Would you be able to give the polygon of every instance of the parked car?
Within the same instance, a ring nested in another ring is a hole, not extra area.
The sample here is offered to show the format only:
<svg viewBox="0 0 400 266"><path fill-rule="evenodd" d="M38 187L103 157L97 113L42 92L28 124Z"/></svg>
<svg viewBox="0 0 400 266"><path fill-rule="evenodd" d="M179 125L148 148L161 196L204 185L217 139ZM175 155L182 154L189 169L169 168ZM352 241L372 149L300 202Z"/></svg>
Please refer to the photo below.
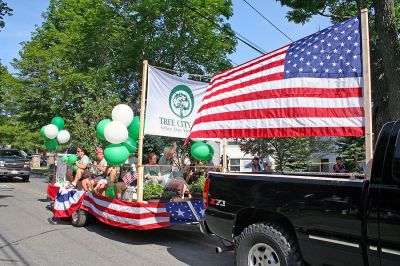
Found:
<svg viewBox="0 0 400 266"><path fill-rule="evenodd" d="M210 172L204 187L205 222L202 226L202 231L214 234L230 242L227 246L216 248L219 251L234 249L237 265L378 265L396 266L400 265L400 121L386 124L382 129L375 147L370 180L347 178L343 176L313 176L277 174L220 173Z"/></svg>
<svg viewBox="0 0 400 266"><path fill-rule="evenodd" d="M0 148L0 177L10 177L8 178L17 177L21 177L24 182L28 182L31 174L30 161L26 153L20 150L14 149L6 149Z"/></svg>

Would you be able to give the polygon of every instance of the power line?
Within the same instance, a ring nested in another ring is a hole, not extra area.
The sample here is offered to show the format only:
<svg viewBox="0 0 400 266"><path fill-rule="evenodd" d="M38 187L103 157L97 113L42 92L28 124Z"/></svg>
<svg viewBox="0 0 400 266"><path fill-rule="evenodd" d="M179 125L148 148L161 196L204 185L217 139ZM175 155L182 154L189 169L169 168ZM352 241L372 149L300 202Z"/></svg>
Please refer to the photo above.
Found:
<svg viewBox="0 0 400 266"><path fill-rule="evenodd" d="M181 1L182 5L184 6L193 12L197 14L208 21L212 24L216 26L223 31L229 35L234 37L250 47L261 54L265 54L267 52L262 49L263 48L257 47L257 45L253 43L232 29L229 31L200 12L194 7L189 7L191 6L186 5L185 1Z"/></svg>
<svg viewBox="0 0 400 266"><path fill-rule="evenodd" d="M246 0L242 0L249 6L262 17L275 28L287 38L292 42L294 42L294 40L293 40L280 29L268 19L255 8L247 1Z"/></svg>

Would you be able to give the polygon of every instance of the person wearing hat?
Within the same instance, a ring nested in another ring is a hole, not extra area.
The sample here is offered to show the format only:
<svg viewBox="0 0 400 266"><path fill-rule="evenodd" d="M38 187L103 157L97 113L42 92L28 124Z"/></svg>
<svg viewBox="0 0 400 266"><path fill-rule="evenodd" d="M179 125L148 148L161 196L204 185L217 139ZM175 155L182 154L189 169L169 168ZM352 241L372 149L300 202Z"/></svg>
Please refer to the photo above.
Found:
<svg viewBox="0 0 400 266"><path fill-rule="evenodd" d="M102 148L96 146L95 151L96 155L96 159L92 164L90 168L91 182L91 187L89 190L94 187L96 187L99 181L104 180L106 179L107 173L107 169L108 165L107 162L104 157L103 150ZM97 187L98 190L101 187Z"/></svg>

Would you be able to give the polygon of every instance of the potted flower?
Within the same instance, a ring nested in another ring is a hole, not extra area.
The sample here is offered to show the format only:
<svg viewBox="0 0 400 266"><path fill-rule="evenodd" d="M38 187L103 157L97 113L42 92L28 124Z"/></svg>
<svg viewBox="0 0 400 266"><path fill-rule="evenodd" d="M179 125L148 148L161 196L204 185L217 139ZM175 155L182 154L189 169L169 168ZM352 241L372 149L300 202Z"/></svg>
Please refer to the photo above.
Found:
<svg viewBox="0 0 400 266"><path fill-rule="evenodd" d="M204 188L205 181L206 179L204 175L203 175L199 177L197 181L192 183L189 188L190 194L191 194L193 198L198 199L202 199Z"/></svg>
<svg viewBox="0 0 400 266"><path fill-rule="evenodd" d="M159 202L164 192L164 187L160 184L156 183L153 183L149 184L145 184L143 191L143 199L149 202Z"/></svg>

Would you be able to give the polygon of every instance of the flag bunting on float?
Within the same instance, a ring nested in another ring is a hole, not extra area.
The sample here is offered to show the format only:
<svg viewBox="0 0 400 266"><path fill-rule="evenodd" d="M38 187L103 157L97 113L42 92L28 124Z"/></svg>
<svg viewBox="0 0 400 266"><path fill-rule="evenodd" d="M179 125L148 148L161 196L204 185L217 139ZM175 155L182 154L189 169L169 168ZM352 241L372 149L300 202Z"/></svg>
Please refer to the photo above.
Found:
<svg viewBox="0 0 400 266"><path fill-rule="evenodd" d="M118 227L140 230L145 230L169 226L173 224L179 224L197 222L204 219L204 209L202 200L194 201L173 202L159 203L149 203L127 202L109 198L87 192L81 207L84 210L92 214L98 219L104 223Z"/></svg>
<svg viewBox="0 0 400 266"><path fill-rule="evenodd" d="M71 217L72 213L78 210L82 203L85 193L85 191L81 190L72 189L72 188L67 189L67 188L60 187L55 200L53 207L53 213L55 218L66 218Z"/></svg>

